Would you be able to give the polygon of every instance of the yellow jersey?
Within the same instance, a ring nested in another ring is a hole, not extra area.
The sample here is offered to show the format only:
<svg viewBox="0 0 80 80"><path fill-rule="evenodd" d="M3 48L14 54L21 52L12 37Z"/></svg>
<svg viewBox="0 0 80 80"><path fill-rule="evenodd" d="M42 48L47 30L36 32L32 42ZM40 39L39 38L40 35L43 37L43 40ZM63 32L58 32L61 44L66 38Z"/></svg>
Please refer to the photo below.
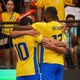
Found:
<svg viewBox="0 0 80 80"><path fill-rule="evenodd" d="M64 4L64 0L38 0L36 3L37 8L41 8L41 7L45 9L48 7L52 6L56 8L58 13L59 20L65 20L65 15Z"/></svg>
<svg viewBox="0 0 80 80"><path fill-rule="evenodd" d="M13 12L13 14L11 15L8 14L8 12L4 12L1 14L2 21L8 21L11 22L11 21L16 21L16 19L20 16L18 13L15 12ZM14 24L5 24L5 25L3 25L4 27L9 27L9 28L2 28L2 33L7 34L7 35L10 35L10 32L11 32L14 26ZM10 27L11 27L11 28Z"/></svg>
<svg viewBox="0 0 80 80"><path fill-rule="evenodd" d="M13 40L13 44L17 54L18 58L18 60L16 70L16 75L18 76L22 76L35 75L35 73L38 73L39 67L38 68L37 54L37 48L36 50L37 46L37 42L41 42L42 38L42 35L38 36L39 37L34 37L26 35L24 35L13 39L12 42Z"/></svg>
<svg viewBox="0 0 80 80"><path fill-rule="evenodd" d="M61 24L56 21L52 21L47 23L43 22L38 22L34 24L32 24L33 29L34 28L42 34L42 35L47 37L51 39L55 39L60 40L60 41L65 39L66 37L65 38L61 28ZM40 53L40 63L46 63L55 64L53 63L58 64L64 65L64 63L63 54L58 53L52 50L47 49L42 46L40 46L40 51L39 49Z"/></svg>

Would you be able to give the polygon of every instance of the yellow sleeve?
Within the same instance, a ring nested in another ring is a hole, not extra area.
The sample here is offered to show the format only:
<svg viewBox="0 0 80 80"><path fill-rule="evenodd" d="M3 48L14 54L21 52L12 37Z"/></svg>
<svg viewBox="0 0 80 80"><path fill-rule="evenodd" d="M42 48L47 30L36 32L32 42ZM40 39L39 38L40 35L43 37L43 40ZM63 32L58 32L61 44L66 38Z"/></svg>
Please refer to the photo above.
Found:
<svg viewBox="0 0 80 80"><path fill-rule="evenodd" d="M41 34L35 37L34 36L34 40L40 43L42 40L43 36Z"/></svg>
<svg viewBox="0 0 80 80"><path fill-rule="evenodd" d="M45 32L45 27L47 27L45 22L37 22L31 25L34 29L35 29L42 34Z"/></svg>
<svg viewBox="0 0 80 80"><path fill-rule="evenodd" d="M64 34L62 34L62 41L67 41L66 35Z"/></svg>
<svg viewBox="0 0 80 80"><path fill-rule="evenodd" d="M44 1L46 0L38 0L36 3L37 8L41 8L44 7Z"/></svg>

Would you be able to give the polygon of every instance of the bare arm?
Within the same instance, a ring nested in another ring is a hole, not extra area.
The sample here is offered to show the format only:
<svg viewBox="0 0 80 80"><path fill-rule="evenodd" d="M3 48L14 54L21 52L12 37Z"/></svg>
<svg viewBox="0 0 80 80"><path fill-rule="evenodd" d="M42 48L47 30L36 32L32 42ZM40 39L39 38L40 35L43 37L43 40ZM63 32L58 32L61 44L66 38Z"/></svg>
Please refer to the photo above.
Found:
<svg viewBox="0 0 80 80"><path fill-rule="evenodd" d="M42 8L41 8L37 9L37 11L38 21L41 21L42 19Z"/></svg>
<svg viewBox="0 0 80 80"><path fill-rule="evenodd" d="M17 37L23 35L27 35L34 36L39 35L39 32L34 29L33 30L29 30L19 31L12 31L10 35L12 37Z"/></svg>
<svg viewBox="0 0 80 80"><path fill-rule="evenodd" d="M59 47L64 47L68 48L68 45L66 41L61 41L55 40L51 40L45 37L44 37L42 41L42 43L48 43L46 42L50 41L55 45Z"/></svg>
<svg viewBox="0 0 80 80"><path fill-rule="evenodd" d="M50 41L44 42L43 41L43 45L45 46L45 48L53 50L59 53L64 54L66 53L66 50L68 47L61 45L63 46L57 46L59 43L59 45L62 44L63 42L60 43L59 41L56 46L55 44L55 40ZM64 43L66 45L65 43L67 42Z"/></svg>
<svg viewBox="0 0 80 80"><path fill-rule="evenodd" d="M24 26L20 26L20 25L16 27L14 27L13 31L16 30L20 30L18 31L25 30L30 30L34 28L30 25Z"/></svg>
<svg viewBox="0 0 80 80"><path fill-rule="evenodd" d="M66 28L66 23L64 22L60 22L62 26L62 31L65 32Z"/></svg>
<svg viewBox="0 0 80 80"><path fill-rule="evenodd" d="M68 48L69 47L66 41L62 41L54 40L54 44L59 47L63 47Z"/></svg>

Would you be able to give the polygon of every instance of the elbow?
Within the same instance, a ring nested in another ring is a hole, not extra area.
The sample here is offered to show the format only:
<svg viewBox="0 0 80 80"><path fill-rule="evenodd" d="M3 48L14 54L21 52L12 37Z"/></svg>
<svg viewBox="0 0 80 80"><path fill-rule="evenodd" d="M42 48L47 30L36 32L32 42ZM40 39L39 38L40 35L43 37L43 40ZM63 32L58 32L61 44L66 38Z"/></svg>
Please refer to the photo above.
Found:
<svg viewBox="0 0 80 80"><path fill-rule="evenodd" d="M66 52L68 48L63 48L61 52L62 54L66 54Z"/></svg>
<svg viewBox="0 0 80 80"><path fill-rule="evenodd" d="M66 52L68 48L66 48L63 50L63 54L66 54Z"/></svg>
<svg viewBox="0 0 80 80"><path fill-rule="evenodd" d="M66 48L63 52L63 54L66 54L67 49Z"/></svg>

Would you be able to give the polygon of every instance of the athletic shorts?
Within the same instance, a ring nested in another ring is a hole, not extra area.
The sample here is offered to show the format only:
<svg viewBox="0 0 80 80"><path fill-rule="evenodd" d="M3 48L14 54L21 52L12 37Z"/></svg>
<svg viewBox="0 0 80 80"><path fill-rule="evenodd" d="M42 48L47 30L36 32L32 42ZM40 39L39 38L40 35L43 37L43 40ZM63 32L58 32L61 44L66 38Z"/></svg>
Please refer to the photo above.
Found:
<svg viewBox="0 0 80 80"><path fill-rule="evenodd" d="M15 80L40 80L40 75L38 74L34 74L36 75L27 76L17 77L17 79Z"/></svg>
<svg viewBox="0 0 80 80"><path fill-rule="evenodd" d="M64 67L63 65L55 64L51 64L43 63L43 65L42 63L40 67L41 71L40 69L41 73L41 79L44 80L62 80L63 79L63 75Z"/></svg>
<svg viewBox="0 0 80 80"><path fill-rule="evenodd" d="M24 2L30 2L30 0L24 0ZM34 0L37 2L39 0Z"/></svg>

